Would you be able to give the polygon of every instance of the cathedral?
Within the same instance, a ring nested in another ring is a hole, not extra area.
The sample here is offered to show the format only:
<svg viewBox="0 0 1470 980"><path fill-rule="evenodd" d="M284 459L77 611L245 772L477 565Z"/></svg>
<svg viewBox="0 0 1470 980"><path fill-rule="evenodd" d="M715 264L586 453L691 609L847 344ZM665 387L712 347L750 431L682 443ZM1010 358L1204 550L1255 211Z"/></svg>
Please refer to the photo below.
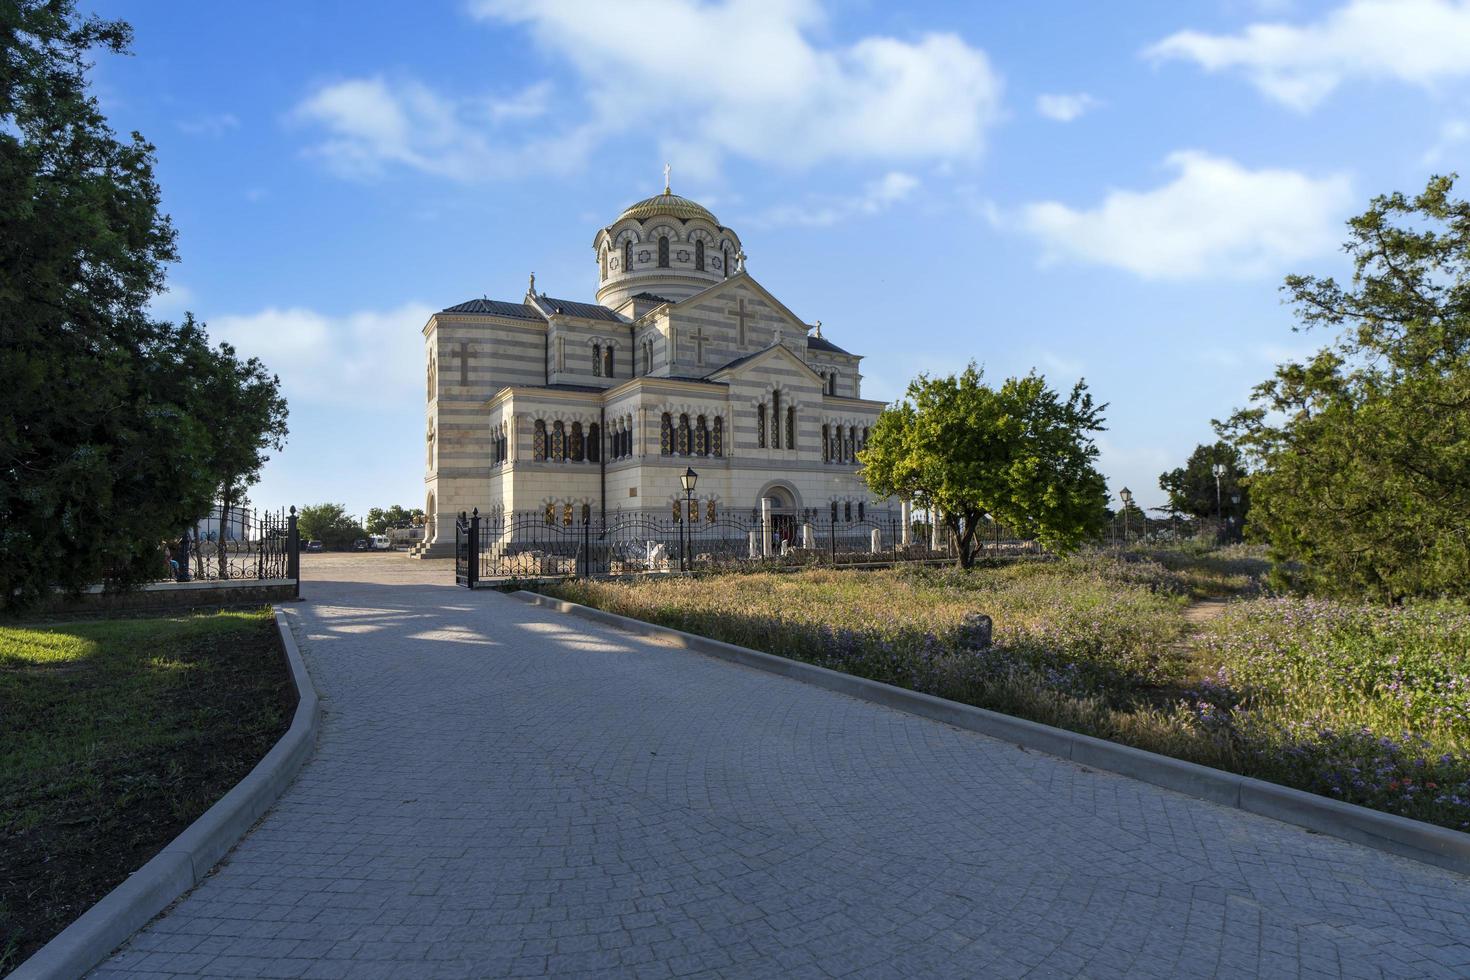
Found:
<svg viewBox="0 0 1470 980"><path fill-rule="evenodd" d="M663 193L632 204L593 237L598 288L592 303L553 298L537 290L534 274L520 302L474 299L438 311L423 328L426 365L426 539L418 554L452 554L455 515L475 509L492 518L566 508L606 516L640 510L665 514L685 498L679 478L691 467L697 472L698 514L754 513L764 506L785 527L810 519L859 520L891 505L870 497L855 458L884 403L861 398L860 358L824 337L821 321L804 322L751 275L738 235L700 204L672 193L666 183Z"/></svg>

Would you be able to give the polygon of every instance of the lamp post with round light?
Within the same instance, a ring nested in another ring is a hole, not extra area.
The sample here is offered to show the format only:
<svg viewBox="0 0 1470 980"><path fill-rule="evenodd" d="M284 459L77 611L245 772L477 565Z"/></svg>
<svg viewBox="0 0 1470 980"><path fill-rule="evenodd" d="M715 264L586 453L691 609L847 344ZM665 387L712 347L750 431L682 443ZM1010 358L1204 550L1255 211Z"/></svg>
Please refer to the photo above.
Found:
<svg viewBox="0 0 1470 980"><path fill-rule="evenodd" d="M1128 513L1133 501L1133 496L1130 490L1126 486L1118 493L1123 504L1124 532L1124 545L1126 546L1128 542Z"/></svg>
<svg viewBox="0 0 1470 980"><path fill-rule="evenodd" d="M692 496L696 486L698 477L696 472L691 467L679 478L686 495L686 503L683 514L681 544L681 563L685 572L689 571L689 552L692 545L689 526L691 520Z"/></svg>

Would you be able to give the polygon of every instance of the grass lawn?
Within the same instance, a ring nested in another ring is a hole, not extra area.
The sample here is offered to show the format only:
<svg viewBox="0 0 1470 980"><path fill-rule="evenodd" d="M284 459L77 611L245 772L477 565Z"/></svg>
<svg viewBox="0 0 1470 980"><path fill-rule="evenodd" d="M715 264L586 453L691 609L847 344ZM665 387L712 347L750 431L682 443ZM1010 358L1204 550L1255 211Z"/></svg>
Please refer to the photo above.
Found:
<svg viewBox="0 0 1470 980"><path fill-rule="evenodd" d="M297 699L268 610L0 626L0 974L16 966L140 866L224 794L257 763L288 727Z"/></svg>
<svg viewBox="0 0 1470 980"><path fill-rule="evenodd" d="M1058 560L1031 560L960 571L913 567L869 572L833 570L617 581L571 581L541 587L548 594L707 636L1459 829L1470 829L1470 608L1437 606L1384 609L1262 595L1260 581L1267 564L1246 548L1211 551L1095 552ZM962 622L972 612L989 614L994 620L994 647L973 649ZM1211 623L1192 627L1184 612L1201 597L1229 597L1224 612Z"/></svg>

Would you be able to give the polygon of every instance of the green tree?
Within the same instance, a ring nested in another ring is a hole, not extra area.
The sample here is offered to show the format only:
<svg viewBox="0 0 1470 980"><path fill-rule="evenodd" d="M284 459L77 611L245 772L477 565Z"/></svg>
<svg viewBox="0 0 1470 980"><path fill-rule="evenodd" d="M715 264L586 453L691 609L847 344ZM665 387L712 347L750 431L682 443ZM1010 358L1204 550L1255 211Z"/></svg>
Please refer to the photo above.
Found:
<svg viewBox="0 0 1470 980"><path fill-rule="evenodd" d="M0 7L0 256L0 509L0 606L23 605L56 586L76 590L100 580L121 585L157 577L163 567L159 544L207 508L212 479L204 462L205 427L192 416L193 384L185 365L205 341L196 329L159 322L147 314L147 304L163 287L165 265L176 258L173 227L160 211L153 148L135 132L128 141L117 140L87 89L88 51L123 52L132 37L127 24L77 15L71 0L12 0Z"/></svg>
<svg viewBox="0 0 1470 980"><path fill-rule="evenodd" d="M298 514L298 532L302 540L320 540L327 549L348 549L358 539L366 536L366 532L355 517L348 514L344 505L336 503L322 503L303 507Z"/></svg>
<svg viewBox="0 0 1470 980"><path fill-rule="evenodd" d="M934 379L922 374L910 384L904 400L881 413L859 458L867 485L881 496L897 496L938 511L959 542L959 565L973 566L977 533L986 515L1024 534L1033 534L1051 549L1070 550L1105 526L1107 494L1105 481L1093 465L1098 453L1089 433L1103 430L1103 406L1095 404L1082 381L1064 399L1037 374L1008 379L997 389L982 384L982 373L972 362L961 375Z"/></svg>
<svg viewBox="0 0 1470 980"><path fill-rule="evenodd" d="M1275 557L1298 568L1303 585L1324 591L1364 593L1395 602L1414 595L1470 595L1470 204L1451 198L1455 177L1432 177L1423 193L1409 199L1399 193L1374 198L1366 212L1350 220L1346 250L1355 263L1352 281L1344 287L1330 277L1290 276L1284 285L1303 327L1337 329L1336 341L1305 361L1279 364L1274 377L1254 389L1253 404L1218 427L1253 457L1258 471L1249 478L1253 527L1270 542Z"/></svg>
<svg viewBox="0 0 1470 980"><path fill-rule="evenodd" d="M197 383L193 410L207 431L206 464L221 504L221 526L228 526L231 510L257 480L271 450L281 451L287 432L287 405L280 393L280 382L258 358L241 359L231 345L222 342L217 348L201 350L193 369ZM227 556L223 548L219 554L221 574L225 573ZM186 316L185 327L196 328L192 315Z"/></svg>
<svg viewBox="0 0 1470 980"><path fill-rule="evenodd" d="M422 519L422 509L409 510L400 505L393 505L387 508L372 508L367 512L366 529L371 534L385 534L390 528L411 526L417 518Z"/></svg>
<svg viewBox="0 0 1470 980"><path fill-rule="evenodd" d="M1245 472L1240 450L1228 442L1221 440L1212 445L1198 445L1183 466L1159 475L1159 485L1168 495L1168 511L1204 518L1231 518L1237 526L1242 522L1249 507L1249 496L1244 484ZM1225 469L1218 482L1218 489L1213 469L1216 464L1224 465Z"/></svg>

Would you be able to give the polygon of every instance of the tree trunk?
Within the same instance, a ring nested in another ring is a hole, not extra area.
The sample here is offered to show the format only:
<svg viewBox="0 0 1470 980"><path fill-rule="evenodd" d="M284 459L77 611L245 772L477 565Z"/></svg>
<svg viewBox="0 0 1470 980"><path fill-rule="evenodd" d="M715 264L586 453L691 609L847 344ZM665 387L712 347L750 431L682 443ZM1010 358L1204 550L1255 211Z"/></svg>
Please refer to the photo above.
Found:
<svg viewBox="0 0 1470 980"><path fill-rule="evenodd" d="M219 578L223 580L229 578L228 569L227 539L231 501L229 489L230 484L227 480L223 485L219 525L217 538Z"/></svg>

